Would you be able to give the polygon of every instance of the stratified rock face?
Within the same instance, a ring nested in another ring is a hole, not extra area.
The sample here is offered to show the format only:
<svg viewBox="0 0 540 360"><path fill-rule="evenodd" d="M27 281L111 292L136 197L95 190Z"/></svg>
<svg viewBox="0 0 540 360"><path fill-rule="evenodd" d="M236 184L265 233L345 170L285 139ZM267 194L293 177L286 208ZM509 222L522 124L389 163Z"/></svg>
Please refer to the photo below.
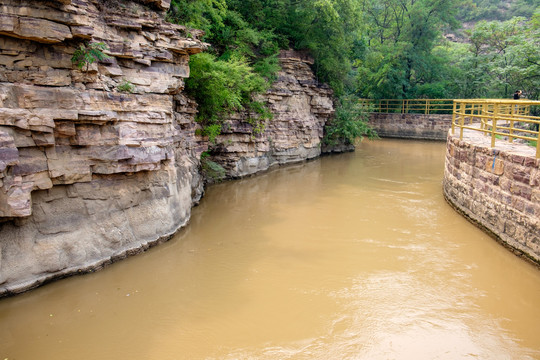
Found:
<svg viewBox="0 0 540 360"><path fill-rule="evenodd" d="M188 38L184 27L165 23L163 10L169 7L170 0L41 0L4 0L0 6L0 295L24 290L49 279L77 271L93 269L109 261L148 246L173 233L188 221L192 204L202 195L202 182L198 172L200 151L195 141L195 104L182 94L184 79L189 76L189 55L202 51L206 45L197 39L200 33L191 30ZM107 45L109 58L79 70L70 59L80 44L102 42Z"/></svg>
<svg viewBox="0 0 540 360"><path fill-rule="evenodd" d="M110 262L142 250L169 237L189 220L191 206L201 198L203 190L199 159L206 146L195 135L196 104L182 93L185 78L189 77L188 56L203 50L207 45L198 40L202 32L163 22L164 14L171 0L2 0L0 7L0 296L23 291L55 278L96 269ZM281 59L283 69L273 87L263 98L274 115L261 134L254 135L246 114L236 114L226 121L217 158L227 169L229 177L239 177L265 170L273 165L301 161L320 155L324 124L333 113L331 89L316 82L310 67L311 60L296 52L282 52ZM77 68L70 59L81 44L106 43L108 58Z"/></svg>
<svg viewBox="0 0 540 360"><path fill-rule="evenodd" d="M318 83L310 67L313 61L302 53L291 51L283 51L280 55L280 62L282 67L277 80L269 91L262 97L267 103L273 115L273 119L267 121L264 132L257 134L253 134L253 128L246 120L249 115L245 113L233 114L225 123L221 134L217 140L218 145L217 152L213 158L225 168L229 177L240 177L256 173L265 170L274 165L297 162L317 157L321 154L321 144L325 122L334 114L331 90L328 86Z"/></svg>

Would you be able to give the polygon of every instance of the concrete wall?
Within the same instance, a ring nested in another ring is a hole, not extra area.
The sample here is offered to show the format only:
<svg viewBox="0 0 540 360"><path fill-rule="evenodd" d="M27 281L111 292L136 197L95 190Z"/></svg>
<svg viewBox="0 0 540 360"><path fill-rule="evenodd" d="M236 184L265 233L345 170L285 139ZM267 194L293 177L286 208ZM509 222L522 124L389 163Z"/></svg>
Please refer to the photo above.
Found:
<svg viewBox="0 0 540 360"><path fill-rule="evenodd" d="M447 132L451 125L451 119L452 115L444 114L411 114L389 113L371 113L369 124L376 130L380 137L435 140L446 141Z"/></svg>
<svg viewBox="0 0 540 360"><path fill-rule="evenodd" d="M540 160L535 158L534 148L523 144L510 144L503 141L497 142L495 149L490 148L489 138L471 130L465 132L463 140L459 140L459 132L454 136L449 132L448 136L443 187L446 200L472 221L490 233L501 242L512 249L516 253L524 256L540 265Z"/></svg>

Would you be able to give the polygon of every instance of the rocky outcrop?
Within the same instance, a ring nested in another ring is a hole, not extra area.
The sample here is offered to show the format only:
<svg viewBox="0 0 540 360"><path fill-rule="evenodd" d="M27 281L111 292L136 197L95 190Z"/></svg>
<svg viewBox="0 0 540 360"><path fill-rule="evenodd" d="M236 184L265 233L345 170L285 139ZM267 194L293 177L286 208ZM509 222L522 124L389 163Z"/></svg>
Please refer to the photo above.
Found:
<svg viewBox="0 0 540 360"><path fill-rule="evenodd" d="M208 148L203 139L196 136L196 104L182 93L185 78L189 76L188 57L207 47L199 39L201 32L164 22L164 12L170 4L167 0L3 0L0 10L0 296L21 292L56 278L97 269L108 263L145 249L168 238L189 220L191 208L203 194L203 180L200 171L200 154ZM246 114L237 114L226 120L217 155L231 177L238 177L264 170L273 165L305 160L320 155L324 123L333 113L331 89L316 82L310 69L311 59L298 53L284 52L281 57L283 69L277 82L264 98L274 115L262 133L254 135ZM74 53L100 43L105 44L107 58L78 67L72 61Z"/></svg>
<svg viewBox="0 0 540 360"><path fill-rule="evenodd" d="M263 171L272 166L302 161L320 156L324 126L334 112L331 88L317 81L310 67L313 63L312 59L304 53L292 51L282 51L279 58L282 69L278 74L277 80L272 87L263 97L273 115L272 119L265 122L263 131L257 134L247 119L255 114L235 113L226 120L213 153L213 159L224 167L228 177L241 177Z"/></svg>
<svg viewBox="0 0 540 360"><path fill-rule="evenodd" d="M62 0L58 1L4 0L0 10L0 295L24 290L56 277L79 271L91 270L115 259L145 248L171 234L188 221L191 207L202 195L202 182L198 172L200 152L195 136L195 104L181 93L185 78L189 76L189 55L202 51L206 46L198 38L200 32L191 30L189 35L184 27L165 23L163 10L169 7L169 0L126 1L104 0ZM70 59L81 44L106 43L108 58L79 70Z"/></svg>

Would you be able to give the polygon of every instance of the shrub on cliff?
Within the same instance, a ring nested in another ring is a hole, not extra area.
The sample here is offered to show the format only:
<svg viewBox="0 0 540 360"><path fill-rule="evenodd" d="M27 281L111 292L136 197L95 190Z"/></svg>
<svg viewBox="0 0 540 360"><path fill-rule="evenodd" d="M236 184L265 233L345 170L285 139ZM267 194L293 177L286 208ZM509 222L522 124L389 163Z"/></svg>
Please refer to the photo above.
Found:
<svg viewBox="0 0 540 360"><path fill-rule="evenodd" d="M325 128L325 135L322 141L327 145L333 146L341 143L350 144L354 144L355 140L364 136L370 138L376 138L377 134L368 124L368 118L371 110L358 101L356 96L342 96L336 103L335 116Z"/></svg>
<svg viewBox="0 0 540 360"><path fill-rule="evenodd" d="M226 177L226 170L222 166L215 162L210 160L210 154L207 152L203 152L201 155L201 165L203 173L206 179L212 182L218 182L222 180Z"/></svg>
<svg viewBox="0 0 540 360"><path fill-rule="evenodd" d="M278 47L275 43L273 33L269 31L259 31L246 22L238 12L229 9L225 0L207 0L187 1L173 0L168 16L171 21L191 27L199 28L205 31L204 40L211 43L212 47L208 52L190 57L190 77L186 82L186 92L197 101L199 113L196 120L203 125L203 133L213 142L220 132L221 123L228 113L245 110L251 115L248 120L253 126L253 133L260 133L264 128L263 123L271 116L265 104L255 100L256 95L266 91L280 69L277 58Z"/></svg>
<svg viewBox="0 0 540 360"><path fill-rule="evenodd" d="M82 43L75 51L71 59L72 63L73 63L81 70L88 72L90 65L96 61L100 61L110 57L103 52L108 49L106 44L102 42L97 43L93 42L91 43Z"/></svg>
<svg viewBox="0 0 540 360"><path fill-rule="evenodd" d="M253 123L255 129L260 128L260 122L269 117L264 105L253 99L253 94L264 92L269 85L264 78L256 74L243 57L231 56L227 61L218 59L215 55L208 53L201 53L191 57L190 64L191 76L186 81L186 90L197 102L199 106L199 112L197 116L197 121L202 124L205 129L205 135L212 136L212 142L219 133L220 125L225 115L230 112L243 110L254 111L262 115L256 119L260 120Z"/></svg>

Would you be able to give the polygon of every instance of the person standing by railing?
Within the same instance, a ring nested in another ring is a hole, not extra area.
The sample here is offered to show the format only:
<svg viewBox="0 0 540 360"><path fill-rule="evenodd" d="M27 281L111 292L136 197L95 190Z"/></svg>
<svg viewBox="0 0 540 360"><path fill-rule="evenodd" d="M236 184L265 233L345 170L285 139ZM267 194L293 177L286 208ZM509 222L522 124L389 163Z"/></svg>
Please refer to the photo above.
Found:
<svg viewBox="0 0 540 360"><path fill-rule="evenodd" d="M515 100L519 100L522 94L522 91L520 90L516 90L513 95L513 99ZM519 105L515 105L514 110L515 113L519 113Z"/></svg>

